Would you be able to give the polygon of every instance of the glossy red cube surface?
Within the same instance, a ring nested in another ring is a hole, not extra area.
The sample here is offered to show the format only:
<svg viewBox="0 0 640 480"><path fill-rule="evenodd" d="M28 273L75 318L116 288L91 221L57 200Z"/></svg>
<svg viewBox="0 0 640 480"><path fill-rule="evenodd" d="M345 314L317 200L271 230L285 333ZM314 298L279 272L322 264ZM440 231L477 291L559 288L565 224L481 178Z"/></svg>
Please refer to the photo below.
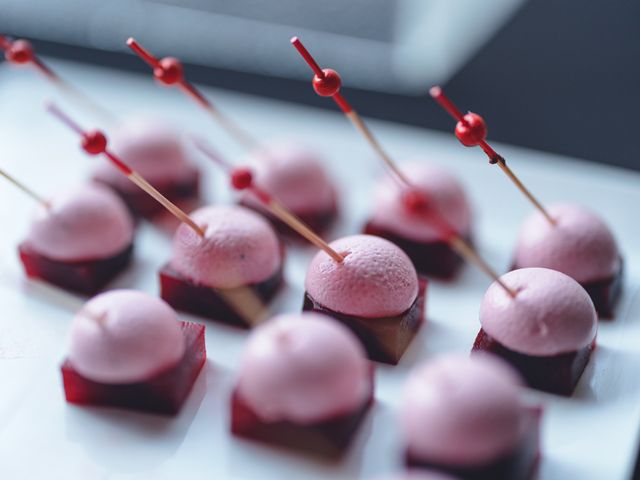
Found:
<svg viewBox="0 0 640 480"><path fill-rule="evenodd" d="M511 350L487 334L484 330L480 329L473 346L472 351L483 351L497 355L507 362L519 372L529 387L551 393L568 396L572 394L585 368L596 345L595 339L591 344L579 350L551 356L537 356L524 354Z"/></svg>
<svg viewBox="0 0 640 480"><path fill-rule="evenodd" d="M514 446L513 450L492 461L482 465L470 466L458 466L445 464L418 458L410 452L406 452L406 465L412 468L424 468L450 475L460 480L529 480L534 478L540 458L540 430L539 426L541 412L540 408L534 408L529 411L524 434L521 442Z"/></svg>
<svg viewBox="0 0 640 480"><path fill-rule="evenodd" d="M198 315L231 325L246 328L253 327L253 321L265 313L265 307L279 291L283 281L282 263L273 276L262 282L233 289L215 289L207 286L199 285L184 277L167 263L160 271L160 277L161 297L175 309ZM230 300L241 303L243 307L248 308L249 314L239 313L238 308L231 305Z"/></svg>
<svg viewBox="0 0 640 480"><path fill-rule="evenodd" d="M63 364L61 368L65 393L67 401L75 404L116 407L153 413L174 415L178 412L189 394L206 360L205 335L205 326L189 322L182 322L182 330L185 340L186 349L183 358L178 364L151 378L142 382L123 384L108 384L96 382L86 378L76 371L68 359Z"/></svg>
<svg viewBox="0 0 640 480"><path fill-rule="evenodd" d="M302 425L287 421L267 422L261 419L249 405L239 395L237 389L233 392L231 400L231 430L232 434L249 439L283 447L327 458L338 459L346 452L359 426L363 420L372 404L374 391L373 376L374 371L372 366L371 371L371 389L367 398L363 405L354 411L339 414L315 423Z"/></svg>
<svg viewBox="0 0 640 480"><path fill-rule="evenodd" d="M315 301L309 294L305 292L303 311L313 311L325 314L334 318L351 330L360 340L366 351L369 359L380 362L394 365L398 363L424 321L424 314L426 301L427 279L420 278L419 283L418 294L416 300L406 311L399 315L391 317L375 318L364 318L356 316L341 314L325 307Z"/></svg>
<svg viewBox="0 0 640 480"><path fill-rule="evenodd" d="M464 265L464 260L450 247L449 243L443 241L425 242L421 242L406 238L388 230L379 227L370 222L365 225L364 233L381 237L390 241L403 250L410 258L419 274L433 277L445 280L452 280ZM469 238L465 239L470 242Z"/></svg>
<svg viewBox="0 0 640 480"><path fill-rule="evenodd" d="M109 283L112 279L129 265L133 251L133 243L122 251L110 257L102 259L81 259L74 261L62 261L49 258L38 253L27 241L20 243L18 250L20 258L27 276L31 278L39 279L67 290L89 295L95 294Z"/></svg>

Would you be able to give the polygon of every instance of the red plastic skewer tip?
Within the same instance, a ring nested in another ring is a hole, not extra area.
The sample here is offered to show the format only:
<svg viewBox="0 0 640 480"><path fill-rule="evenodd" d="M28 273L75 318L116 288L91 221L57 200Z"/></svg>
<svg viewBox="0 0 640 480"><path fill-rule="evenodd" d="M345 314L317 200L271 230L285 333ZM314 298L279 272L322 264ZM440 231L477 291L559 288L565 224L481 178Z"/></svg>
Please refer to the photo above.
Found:
<svg viewBox="0 0 640 480"><path fill-rule="evenodd" d="M243 190L251 187L253 183L253 176L251 170L247 168L243 167L240 167L233 169L230 175L232 185L235 189L239 190Z"/></svg>

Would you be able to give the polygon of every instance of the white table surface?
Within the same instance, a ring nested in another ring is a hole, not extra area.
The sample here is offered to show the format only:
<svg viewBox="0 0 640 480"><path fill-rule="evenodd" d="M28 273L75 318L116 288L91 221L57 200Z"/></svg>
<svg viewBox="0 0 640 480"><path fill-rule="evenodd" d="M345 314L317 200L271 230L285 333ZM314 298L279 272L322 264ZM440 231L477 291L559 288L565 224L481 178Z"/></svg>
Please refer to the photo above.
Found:
<svg viewBox="0 0 640 480"><path fill-rule="evenodd" d="M428 297L428 321L397 367L380 365L377 370L376 404L359 432L352 448L340 464L326 464L293 453L230 437L228 430L228 398L233 385L235 368L247 333L206 321L208 361L183 409L175 419L103 408L82 408L65 404L59 371L69 322L83 299L25 279L16 255L16 246L26 231L34 204L5 182L0 185L0 309L0 479L136 479L191 478L283 479L370 478L401 469L401 453L396 419L400 390L409 369L419 361L441 352L468 352L478 329L477 310L489 280L471 266L453 283L432 282ZM598 347L572 399L532 392L528 394L545 404L540 479L627 479L631 472L640 424L640 226L640 174L505 145L495 145L525 182L544 202L575 201L589 206L607 219L626 257L625 290L612 323L600 323ZM383 167L340 114L206 88L218 106L240 120L261 139L295 138L318 148L327 158L327 164L340 187L345 210L331 238L355 232L367 217L369 189ZM95 158L87 158L78 148L78 139L43 111L42 102L57 93L32 71L0 66L0 164L44 195L85 178ZM475 231L481 253L499 270L507 269L518 226L532 209L496 167L490 167L480 150L462 148L453 136L373 120L370 124L391 153L402 160L418 154L457 173L467 187L475 210ZM178 92L155 86L150 78L58 61L52 63L61 73L101 101L120 117L140 111L168 116L186 128L204 134L232 160L243 154L208 118ZM169 238L145 224L139 231L134 265L111 286L134 288L157 293L156 270L169 257ZM305 270L313 249L291 250L286 269L287 287L273 305L274 312L300 310ZM212 202L231 202L231 196L219 171L200 158L205 173L206 199ZM67 107L88 127L98 124L80 109ZM183 314L183 319L200 320Z"/></svg>

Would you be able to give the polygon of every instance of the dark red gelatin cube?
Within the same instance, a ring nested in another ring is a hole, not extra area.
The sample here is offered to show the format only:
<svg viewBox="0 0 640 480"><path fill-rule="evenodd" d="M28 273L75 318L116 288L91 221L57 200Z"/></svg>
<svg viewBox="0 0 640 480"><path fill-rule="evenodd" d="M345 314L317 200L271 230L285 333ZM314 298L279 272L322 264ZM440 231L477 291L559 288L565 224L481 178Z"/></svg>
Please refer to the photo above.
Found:
<svg viewBox="0 0 640 480"><path fill-rule="evenodd" d="M531 480L536 472L540 457L540 437L539 426L541 409L531 409L524 436L520 443L515 446L514 450L484 465L469 467L453 466L417 458L409 452L406 453L406 465L413 468L423 468L436 471L453 476L461 480Z"/></svg>
<svg viewBox="0 0 640 480"><path fill-rule="evenodd" d="M234 435L327 458L338 459L345 453L357 430L373 402L373 367L371 373L371 390L367 399L361 407L354 411L339 415L311 424L300 425L289 421L283 421L267 422L261 419L248 404L244 402L236 389L233 393L231 400L231 431Z"/></svg>
<svg viewBox="0 0 640 480"><path fill-rule="evenodd" d="M234 289L215 289L207 286L199 285L185 278L168 264L161 269L160 274L161 297L175 309L198 315L231 325L246 328L252 327L255 320L265 313L264 306L269 303L279 290L283 281L282 263L273 276L262 282ZM240 314L226 299L233 299L242 303L251 313L247 315ZM251 304L256 304L255 309Z"/></svg>
<svg viewBox="0 0 640 480"><path fill-rule="evenodd" d="M184 202L191 202L199 198L200 192L200 173L196 168L190 166L184 177L179 179L170 179L160 182L154 182L153 186L161 193L172 202L176 204L181 204ZM135 216L140 216L152 220L156 215L164 213L165 209L162 205L142 190L132 185L131 188L120 188L114 185L103 182L99 179L94 179L95 181L105 184L119 195Z"/></svg>
<svg viewBox="0 0 640 480"><path fill-rule="evenodd" d="M601 319L612 319L615 306L622 291L623 285L623 278L624 268L622 258L619 269L614 276L602 280L581 284L590 296Z"/></svg>
<svg viewBox="0 0 640 480"><path fill-rule="evenodd" d="M316 302L309 294L305 292L303 311L313 311L331 316L339 321L353 332L363 345L370 360L394 365L398 363L424 321L424 313L426 298L427 279L420 278L419 283L418 296L409 309L397 316L378 318L365 318L339 313L327 308Z"/></svg>
<svg viewBox="0 0 640 480"><path fill-rule="evenodd" d="M484 330L480 329L473 346L472 351L483 351L495 354L503 359L515 368L522 376L529 387L551 393L568 396L572 394L588 362L596 344L595 340L589 345L579 350L551 356L536 356L524 354L509 349L487 334Z"/></svg>
<svg viewBox="0 0 640 480"><path fill-rule="evenodd" d="M27 276L31 278L40 279L64 289L89 295L95 294L105 286L118 274L129 265L133 251L133 243L116 255L103 259L92 259L72 261L62 261L49 258L40 254L26 241L19 245L19 255Z"/></svg>
<svg viewBox="0 0 640 480"><path fill-rule="evenodd" d="M416 269L420 274L446 280L452 280L461 269L464 264L464 260L450 247L449 243L443 241L427 242L421 242L406 238L388 230L377 226L370 221L365 225L364 232L366 234L375 235L389 240L403 250L411 259ZM470 237L466 237L467 242L471 243Z"/></svg>
<svg viewBox="0 0 640 480"><path fill-rule="evenodd" d="M78 373L71 364L69 360L65 360L61 368L66 399L70 403L99 406L109 406L155 413L174 415L179 411L191 390L206 360L205 337L205 326L189 322L181 322L186 348L184 356L177 365L145 381L127 384L107 384L92 381Z"/></svg>

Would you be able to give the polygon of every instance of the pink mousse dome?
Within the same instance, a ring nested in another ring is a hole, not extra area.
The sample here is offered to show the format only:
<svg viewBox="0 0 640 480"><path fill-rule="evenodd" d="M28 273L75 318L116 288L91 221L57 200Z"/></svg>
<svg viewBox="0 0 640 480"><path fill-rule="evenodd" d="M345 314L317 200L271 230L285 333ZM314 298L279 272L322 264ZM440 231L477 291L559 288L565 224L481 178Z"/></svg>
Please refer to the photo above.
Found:
<svg viewBox="0 0 640 480"><path fill-rule="evenodd" d="M61 261L95 260L108 258L125 250L133 242L134 228L133 221L124 203L108 188L95 184L83 184L61 192L49 200L50 209L39 208L30 227L26 240L31 247L40 254L51 259Z"/></svg>
<svg viewBox="0 0 640 480"><path fill-rule="evenodd" d="M253 169L256 184L275 197L291 210L299 214L329 211L335 207L336 199L335 191L331 181L322 165L322 160L315 151L297 144L280 142L260 148L249 155L245 162ZM249 192L244 194L244 199L259 210L265 207Z"/></svg>
<svg viewBox="0 0 640 480"><path fill-rule="evenodd" d="M318 303L324 307L339 313L367 318L375 318L399 315L407 310L414 302L418 293L418 281L416 271L410 259L402 250L392 243L379 237L368 235L355 235L338 239L330 244L332 248L346 257L342 263L338 263L323 251L318 252L312 260L307 273L305 284L306 292Z"/></svg>
<svg viewBox="0 0 640 480"><path fill-rule="evenodd" d="M402 170L415 186L426 192L433 201L436 209L460 235L466 236L470 234L471 228L471 209L463 187L455 177L444 168L422 161L402 165ZM373 199L374 205L371 221L374 226L388 230L402 237L421 242L431 242L441 240L441 236L438 230L431 227L427 222L417 221L415 217L409 213L402 202L401 191L394 179L387 175L382 180L375 188Z"/></svg>
<svg viewBox="0 0 640 480"><path fill-rule="evenodd" d="M174 237L171 265L176 271L194 283L214 288L233 288L263 282L275 274L282 262L280 245L277 236L270 224L260 215L246 208L235 206L208 206L196 210L189 216L200 226L205 229L205 239L201 237L185 224L180 225Z"/></svg>
<svg viewBox="0 0 640 480"><path fill-rule="evenodd" d="M517 291L517 296L513 299L494 281L485 294L480 310L480 322L484 331L490 336L511 350L530 355L550 356L575 351L589 345L595 338L597 330L597 316L593 303L588 294L575 280L565 274L545 268L527 268L512 271L502 276L502 280L508 287Z"/></svg>
<svg viewBox="0 0 640 480"><path fill-rule="evenodd" d="M405 386L400 420L406 445L411 455L420 459L453 466L474 466L491 462L514 449L524 434L527 412L519 397L520 381L516 373L502 361L484 354L469 356L447 355L423 363L412 371Z"/></svg>
<svg viewBox="0 0 640 480"><path fill-rule="evenodd" d="M111 136L109 144L111 149L126 163L141 174L146 180L155 185L170 181L180 181L190 177L194 169L189 155L179 128L154 118L139 117L130 119L118 126ZM101 161L94 171L94 178L122 190L134 190L139 189L108 161Z"/></svg>
<svg viewBox="0 0 640 480"><path fill-rule="evenodd" d="M616 242L609 228L597 215L581 206L568 204L561 204L548 207L550 215L556 220L557 224L553 226L537 211L526 219L520 230L516 246L514 262L518 268L531 267L544 267L560 271L570 276L580 283L585 283L608 279L616 274L620 266L620 256Z"/></svg>
<svg viewBox="0 0 640 480"><path fill-rule="evenodd" d="M151 378L165 370L174 366L182 359L185 351L184 337L176 314L165 302L160 299L141 292L130 290L114 290L99 295L88 301L75 317L71 328L68 359L76 370L82 375L96 382L116 384L140 382Z"/></svg>
<svg viewBox="0 0 640 480"><path fill-rule="evenodd" d="M301 424L313 423L351 412L362 406L368 397L371 388L369 366L365 353L359 342L350 331L332 319L316 313L278 315L257 328L251 333L241 362L238 385L238 393L264 421L286 420Z"/></svg>

